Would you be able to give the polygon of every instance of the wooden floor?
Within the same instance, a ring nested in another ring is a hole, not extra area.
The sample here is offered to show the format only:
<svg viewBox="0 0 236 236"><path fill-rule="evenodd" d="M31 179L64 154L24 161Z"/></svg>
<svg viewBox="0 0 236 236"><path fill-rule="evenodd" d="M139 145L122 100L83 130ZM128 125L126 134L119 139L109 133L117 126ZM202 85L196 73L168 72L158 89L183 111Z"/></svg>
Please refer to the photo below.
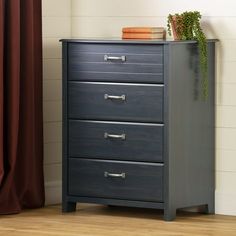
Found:
<svg viewBox="0 0 236 236"><path fill-rule="evenodd" d="M54 206L36 210L29 210L17 215L5 216L0 216L0 235L3 236L80 236L133 236L160 236L164 235L183 236L201 236L205 235L212 236L236 236L236 217L213 215L207 215L195 213L178 213L177 219L172 222L164 222L162 219L162 212L157 210L131 208L113 207L81 204L77 212L62 214L60 210L60 206Z"/></svg>

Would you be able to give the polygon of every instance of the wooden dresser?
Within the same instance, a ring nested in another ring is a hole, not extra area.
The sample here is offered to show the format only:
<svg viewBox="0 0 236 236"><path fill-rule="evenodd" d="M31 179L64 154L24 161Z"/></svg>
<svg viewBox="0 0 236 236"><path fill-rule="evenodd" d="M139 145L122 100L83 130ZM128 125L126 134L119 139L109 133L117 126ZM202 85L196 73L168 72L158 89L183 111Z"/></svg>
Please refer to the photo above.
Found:
<svg viewBox="0 0 236 236"><path fill-rule="evenodd" d="M66 40L61 40L63 45L63 212L75 211L77 202L83 202L110 205L164 209L164 220L173 220L176 215L176 209L181 208L204 205L207 213L214 213L214 193L215 189L214 170L214 125L215 121L214 114L215 40L208 41L208 64L209 96L206 102L201 97L201 74L199 70L199 61L197 44L193 41L183 41L179 42L171 41L77 40Z"/></svg>

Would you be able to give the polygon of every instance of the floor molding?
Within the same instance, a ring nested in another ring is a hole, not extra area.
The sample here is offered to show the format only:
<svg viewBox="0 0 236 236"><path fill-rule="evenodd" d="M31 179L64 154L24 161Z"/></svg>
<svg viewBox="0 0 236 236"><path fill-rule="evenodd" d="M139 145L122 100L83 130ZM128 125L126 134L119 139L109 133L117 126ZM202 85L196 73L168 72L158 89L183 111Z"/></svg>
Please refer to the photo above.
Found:
<svg viewBox="0 0 236 236"><path fill-rule="evenodd" d="M215 210L216 214L226 215L235 216L236 216L236 195L234 194L227 194L221 193L216 191L215 198Z"/></svg>
<svg viewBox="0 0 236 236"><path fill-rule="evenodd" d="M50 181L45 183L45 205L50 205L59 204L61 203L62 189L62 181Z"/></svg>

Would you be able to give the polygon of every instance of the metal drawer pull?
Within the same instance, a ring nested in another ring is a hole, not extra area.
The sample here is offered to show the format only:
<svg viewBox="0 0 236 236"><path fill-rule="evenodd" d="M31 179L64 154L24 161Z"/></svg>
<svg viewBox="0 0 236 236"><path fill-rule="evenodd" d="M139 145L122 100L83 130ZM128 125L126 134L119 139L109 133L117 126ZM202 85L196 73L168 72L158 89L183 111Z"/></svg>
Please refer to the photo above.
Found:
<svg viewBox="0 0 236 236"><path fill-rule="evenodd" d="M119 173L121 174L114 173L104 172L104 177L108 178L109 177L117 178L121 178L125 179L126 175L125 173Z"/></svg>
<svg viewBox="0 0 236 236"><path fill-rule="evenodd" d="M118 139L125 140L126 138L126 134L116 135L118 134L110 134L106 132L104 134L104 138L106 139L110 138L114 139Z"/></svg>
<svg viewBox="0 0 236 236"><path fill-rule="evenodd" d="M104 55L104 61L120 61L125 62L126 60L126 56L112 56Z"/></svg>
<svg viewBox="0 0 236 236"><path fill-rule="evenodd" d="M112 99L125 101L126 99L126 95L116 96L112 95L104 94L104 98L105 100Z"/></svg>
<svg viewBox="0 0 236 236"><path fill-rule="evenodd" d="M118 134L110 134L106 132L104 134L104 138L106 139L110 138L114 139L118 139L125 140L126 138L126 134L116 135Z"/></svg>

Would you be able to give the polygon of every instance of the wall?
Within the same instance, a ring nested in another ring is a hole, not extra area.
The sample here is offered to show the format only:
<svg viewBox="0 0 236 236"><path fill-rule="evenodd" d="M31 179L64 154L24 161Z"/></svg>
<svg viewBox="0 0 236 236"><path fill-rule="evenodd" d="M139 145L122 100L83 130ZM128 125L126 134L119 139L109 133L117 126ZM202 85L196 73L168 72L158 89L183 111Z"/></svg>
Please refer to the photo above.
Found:
<svg viewBox="0 0 236 236"><path fill-rule="evenodd" d="M69 0L42 0L43 14L43 67L43 87L44 91L43 96L44 124L44 168L46 192L46 204L57 203L61 201L61 154L62 136L61 132L62 120L62 114L61 110L62 104L62 96L61 89L62 85L61 52L61 44L59 43L59 39L64 38L71 38L71 5Z"/></svg>
<svg viewBox="0 0 236 236"><path fill-rule="evenodd" d="M140 25L157 26L166 26L166 16L170 13L181 12L187 10L199 10L203 15L203 20L202 25L208 37L221 39L217 49L217 81L216 90L217 94L216 105L217 114L216 131L216 212L222 214L227 214L236 215L236 77L233 72L236 67L236 4L235 0L222 0L208 1L200 0L196 1L182 0L175 1L171 0L85 0L43 0L44 4L44 81L45 141L45 165L47 189L57 183L60 187L60 158L61 153L60 149L61 143L61 75L60 58L61 56L57 39L63 37L71 37L101 38L105 37L114 38L120 37L121 28L124 26L136 26Z"/></svg>

